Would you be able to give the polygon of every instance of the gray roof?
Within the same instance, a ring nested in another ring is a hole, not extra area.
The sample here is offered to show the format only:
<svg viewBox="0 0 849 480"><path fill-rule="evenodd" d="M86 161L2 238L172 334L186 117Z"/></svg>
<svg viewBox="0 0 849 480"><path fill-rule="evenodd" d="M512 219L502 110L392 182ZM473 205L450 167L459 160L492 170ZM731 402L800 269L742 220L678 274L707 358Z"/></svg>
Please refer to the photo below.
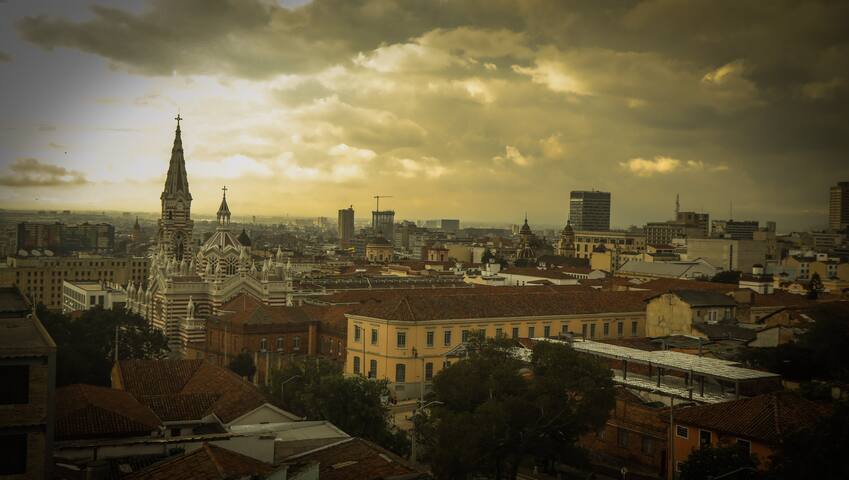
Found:
<svg viewBox="0 0 849 480"><path fill-rule="evenodd" d="M693 276L708 275L716 271L703 263L692 261L664 262L649 262L633 260L627 260L618 270L619 274L645 275L672 278L685 278L688 276Z"/></svg>
<svg viewBox="0 0 849 480"><path fill-rule="evenodd" d="M725 306L730 307L736 306L737 302L731 297L721 293L711 291L697 290L671 290L670 292L686 303L693 307Z"/></svg>

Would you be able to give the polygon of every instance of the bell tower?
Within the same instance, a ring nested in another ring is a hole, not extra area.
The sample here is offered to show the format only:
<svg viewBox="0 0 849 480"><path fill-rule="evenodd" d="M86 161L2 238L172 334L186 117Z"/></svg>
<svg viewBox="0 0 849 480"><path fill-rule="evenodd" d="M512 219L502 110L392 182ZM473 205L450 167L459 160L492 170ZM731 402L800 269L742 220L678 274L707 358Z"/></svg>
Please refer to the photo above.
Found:
<svg viewBox="0 0 849 480"><path fill-rule="evenodd" d="M192 197L189 191L182 144L180 122L183 118L179 115L175 118L177 124L174 142L164 189L161 195L161 217L158 223L158 243L163 246L167 256L180 261L184 258L191 258L193 222L190 213Z"/></svg>

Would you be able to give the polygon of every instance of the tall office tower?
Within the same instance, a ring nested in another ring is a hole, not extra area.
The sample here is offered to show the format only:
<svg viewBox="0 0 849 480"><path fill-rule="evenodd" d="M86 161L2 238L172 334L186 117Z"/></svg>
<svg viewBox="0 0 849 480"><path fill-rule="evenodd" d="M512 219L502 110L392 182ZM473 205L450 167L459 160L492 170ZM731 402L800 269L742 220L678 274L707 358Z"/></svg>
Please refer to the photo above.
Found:
<svg viewBox="0 0 849 480"><path fill-rule="evenodd" d="M372 228L375 235L380 235L389 242L392 242L394 238L394 216L395 212L392 210L385 210L383 211L372 211Z"/></svg>
<svg viewBox="0 0 849 480"><path fill-rule="evenodd" d="M350 208L338 210L338 228L339 246L346 249L350 244L350 242L354 235L354 210L352 206L348 207Z"/></svg>
<svg viewBox="0 0 849 480"><path fill-rule="evenodd" d="M455 233L459 230L460 224L460 219L441 219L440 224L440 229L445 232Z"/></svg>
<svg viewBox="0 0 849 480"><path fill-rule="evenodd" d="M830 188L829 217L829 229L837 231L841 231L849 228L849 182L841 182Z"/></svg>
<svg viewBox="0 0 849 480"><path fill-rule="evenodd" d="M570 194L570 215L569 219L575 231L606 231L610 230L610 217L611 195L609 192L594 191L572 191Z"/></svg>

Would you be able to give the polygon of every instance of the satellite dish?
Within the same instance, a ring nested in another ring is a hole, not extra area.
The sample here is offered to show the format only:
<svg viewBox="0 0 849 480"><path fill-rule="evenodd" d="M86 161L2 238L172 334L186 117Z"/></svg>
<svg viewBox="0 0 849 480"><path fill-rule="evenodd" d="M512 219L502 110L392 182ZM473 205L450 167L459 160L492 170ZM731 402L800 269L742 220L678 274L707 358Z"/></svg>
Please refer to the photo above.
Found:
<svg viewBox="0 0 849 480"><path fill-rule="evenodd" d="M24 257L26 257L30 254L25 250L22 249L18 251L18 255Z"/></svg>
<svg viewBox="0 0 849 480"><path fill-rule="evenodd" d="M50 250L44 250L43 253L46 256L52 257L54 254L55 253Z"/></svg>
<svg viewBox="0 0 849 480"><path fill-rule="evenodd" d="M32 250L31 253L32 256L41 256L41 253L37 250Z"/></svg>

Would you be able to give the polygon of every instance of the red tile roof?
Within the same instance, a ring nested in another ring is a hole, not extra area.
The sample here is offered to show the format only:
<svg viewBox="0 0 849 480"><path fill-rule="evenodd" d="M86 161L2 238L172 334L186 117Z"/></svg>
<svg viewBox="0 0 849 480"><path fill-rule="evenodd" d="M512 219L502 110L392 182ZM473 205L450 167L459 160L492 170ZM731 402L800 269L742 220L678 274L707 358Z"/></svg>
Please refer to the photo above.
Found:
<svg viewBox="0 0 849 480"><path fill-rule="evenodd" d="M645 312L644 292L620 292L582 291L566 293L524 293L518 293L482 295L418 296L412 295L398 297L374 304L365 304L354 310L353 314L382 319L402 321L418 321L451 319L542 316L637 312Z"/></svg>
<svg viewBox="0 0 849 480"><path fill-rule="evenodd" d="M773 445L780 443L783 436L790 432L812 426L819 418L827 413L828 408L788 392L778 392L729 402L685 408L674 412L675 423L695 426L762 442Z"/></svg>
<svg viewBox="0 0 849 480"><path fill-rule="evenodd" d="M282 461L314 461L319 463L319 479L324 480L376 480L393 476L421 473L411 465L411 464L387 450L361 438L349 438L333 444L287 458Z"/></svg>
<svg viewBox="0 0 849 480"><path fill-rule="evenodd" d="M210 396L216 396L215 400L207 409L207 414L215 413L223 423L228 423L268 402L260 390L231 371L202 360L126 360L119 363L121 382L123 388L149 405L153 405L160 409L171 419L177 420L172 413L180 412L192 416L186 420L197 420L197 412L208 404ZM151 398L167 396L171 397L179 395L190 395L179 398Z"/></svg>
<svg viewBox="0 0 849 480"><path fill-rule="evenodd" d="M280 323L304 323L310 320L306 314L299 307L275 306L267 305L249 294L241 294L220 307L219 317L226 320L232 325L257 324Z"/></svg>
<svg viewBox="0 0 849 480"><path fill-rule="evenodd" d="M162 424L161 420L151 409L137 401L131 394L125 391L91 385L77 384L56 389L56 439L68 439L97 438L120 436L145 436L159 429Z"/></svg>
<svg viewBox="0 0 849 480"><path fill-rule="evenodd" d="M205 442L200 448L192 452L171 458L129 475L123 478L130 480L134 479L157 480L219 480L239 478L253 478L254 475L263 478L275 471L275 467L250 457Z"/></svg>

